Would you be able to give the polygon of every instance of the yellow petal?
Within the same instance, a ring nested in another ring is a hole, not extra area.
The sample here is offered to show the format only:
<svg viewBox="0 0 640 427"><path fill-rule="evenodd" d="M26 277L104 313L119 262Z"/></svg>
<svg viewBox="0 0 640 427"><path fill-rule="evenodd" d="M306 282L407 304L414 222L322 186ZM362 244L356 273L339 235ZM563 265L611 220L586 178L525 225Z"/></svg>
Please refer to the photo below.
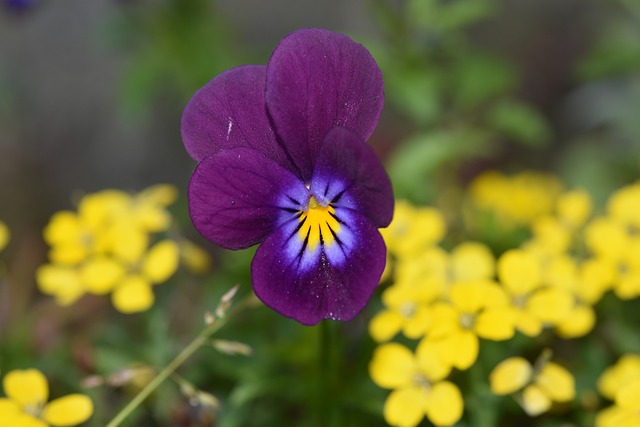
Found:
<svg viewBox="0 0 640 427"><path fill-rule="evenodd" d="M544 366L536 378L535 382L551 400L558 402L564 402L571 401L575 396L575 382L573 377L569 371L556 363L548 362Z"/></svg>
<svg viewBox="0 0 640 427"><path fill-rule="evenodd" d="M180 247L182 261L187 269L196 274L203 274L211 269L212 261L210 254L201 247L187 240L182 240Z"/></svg>
<svg viewBox="0 0 640 427"><path fill-rule="evenodd" d="M431 323L431 317L429 309L423 305L418 305L414 310L413 315L408 318L404 318L404 323L402 329L403 334L408 338L415 339L419 339L429 330Z"/></svg>
<svg viewBox="0 0 640 427"><path fill-rule="evenodd" d="M505 395L513 393L521 389L530 381L532 372L532 366L526 359L519 357L513 357L505 360L498 364L491 373L489 379L492 392L497 395Z"/></svg>
<svg viewBox="0 0 640 427"><path fill-rule="evenodd" d="M42 421L32 416L25 413L21 413L11 420L11 424L10 427L50 427Z"/></svg>
<svg viewBox="0 0 640 427"><path fill-rule="evenodd" d="M452 303L458 311L471 314L476 313L485 305L485 301L487 289L486 282L482 281L470 281L466 282L459 282L452 286L450 292L450 299Z"/></svg>
<svg viewBox="0 0 640 427"><path fill-rule="evenodd" d="M419 388L412 387L392 391L385 401L384 408L384 417L387 423L392 426L409 427L417 426L423 418L425 414L424 405L425 407L425 395Z"/></svg>
<svg viewBox="0 0 640 427"><path fill-rule="evenodd" d="M511 338L515 333L515 328L516 314L511 307L500 307L488 309L479 314L476 320L475 330L480 337L496 341L506 340Z"/></svg>
<svg viewBox="0 0 640 427"><path fill-rule="evenodd" d="M638 398L640 395L640 378L638 378L628 384L627 384L616 393L615 398L615 403L620 407L624 408L628 408L637 412L640 412L640 401Z"/></svg>
<svg viewBox="0 0 640 427"><path fill-rule="evenodd" d="M398 343L388 343L380 346L374 351L372 359L369 365L369 372L372 379L379 386L385 388L397 388L411 385L415 374L417 370L414 355L409 349Z"/></svg>
<svg viewBox="0 0 640 427"><path fill-rule="evenodd" d="M127 214L130 210L132 199L130 195L120 190L108 189L84 196L80 202L78 208L78 214L84 224L89 228L94 231L100 230L122 216Z"/></svg>
<svg viewBox="0 0 640 427"><path fill-rule="evenodd" d="M143 275L153 283L160 283L165 282L168 278L174 274L177 269L179 260L179 248L176 242L169 240L165 240L156 244L150 249L143 262L142 267Z"/></svg>
<svg viewBox="0 0 640 427"><path fill-rule="evenodd" d="M119 285L112 294L112 301L116 309L124 313L132 313L145 311L153 305L154 299L154 295L150 285L146 280L139 276L130 276L121 281Z"/></svg>
<svg viewBox="0 0 640 427"><path fill-rule="evenodd" d="M147 233L137 225L131 217L125 216L112 225L104 231L105 235L105 239L108 244L110 250L115 257L129 264L134 264L138 262L147 248L149 242L149 238Z"/></svg>
<svg viewBox="0 0 640 427"><path fill-rule="evenodd" d="M4 249L8 242L10 238L10 233L8 228L4 222L0 221L0 252Z"/></svg>
<svg viewBox="0 0 640 427"><path fill-rule="evenodd" d="M16 402L23 407L28 405L34 407L38 407L46 403L49 393L48 383L46 377L39 371L35 369L29 369L25 370L14 370L9 372L4 378L3 385L5 393L8 397Z"/></svg>
<svg viewBox="0 0 640 427"><path fill-rule="evenodd" d="M574 229L583 225L586 221L592 210L592 202L589 193L582 189L575 189L560 196L557 202L557 208L558 214L567 225Z"/></svg>
<svg viewBox="0 0 640 427"><path fill-rule="evenodd" d="M89 255L89 248L83 241L71 241L58 244L52 247L49 252L49 258L51 262L68 265L76 265Z"/></svg>
<svg viewBox="0 0 640 427"><path fill-rule="evenodd" d="M79 272L80 276L80 280L84 283L87 291L99 295L103 295L111 292L116 284L125 274L125 269L121 264L112 258L104 256L99 256L89 260L84 263Z"/></svg>
<svg viewBox="0 0 640 427"><path fill-rule="evenodd" d="M536 416L547 411L551 406L551 399L536 385L532 384L525 388L523 392L521 404L526 413L531 416Z"/></svg>
<svg viewBox="0 0 640 427"><path fill-rule="evenodd" d="M372 319L369 324L369 332L373 339L378 342L388 341L396 335L402 326L403 320L402 316L396 311L385 310L377 313Z"/></svg>
<svg viewBox="0 0 640 427"><path fill-rule="evenodd" d="M561 322L556 327L559 336L566 339L582 337L591 331L595 325L596 321L596 316L592 307L587 305L580 304L575 306L568 316Z"/></svg>
<svg viewBox="0 0 640 427"><path fill-rule="evenodd" d="M489 279L493 277L495 266L495 259L489 248L484 244L472 242L465 242L455 247L451 254L451 263L452 273L455 280L460 281L483 279Z"/></svg>
<svg viewBox="0 0 640 427"><path fill-rule="evenodd" d="M54 400L45 406L42 415L43 419L54 426L73 426L85 422L93 414L93 404L90 398L81 394L72 394Z"/></svg>
<svg viewBox="0 0 640 427"><path fill-rule="evenodd" d="M460 331L460 332L453 334L440 342L439 348L441 356L448 360L455 367L461 370L466 370L476 361L479 350L479 341L476 335L469 331Z"/></svg>
<svg viewBox="0 0 640 427"><path fill-rule="evenodd" d="M605 370L598 380L597 386L598 390L602 395L610 400L614 400L616 393L628 383L640 377L640 355L632 354L625 354L612 366Z"/></svg>
<svg viewBox="0 0 640 427"><path fill-rule="evenodd" d="M497 266L498 276L503 284L511 294L522 295L529 293L540 284L541 276L541 270L539 261L533 254L519 249L514 249L506 251L499 259Z"/></svg>
<svg viewBox="0 0 640 427"><path fill-rule="evenodd" d="M595 422L595 427L619 427L624 426L626 421L633 415L630 411L626 410L615 405L612 405L599 412L596 417Z"/></svg>
<svg viewBox="0 0 640 427"><path fill-rule="evenodd" d="M427 416L432 423L437 426L450 426L459 421L462 415L464 405L462 396L457 386L450 382L444 381L433 385L428 397L428 401L426 410Z"/></svg>
<svg viewBox="0 0 640 427"><path fill-rule="evenodd" d="M54 214L43 231L43 237L46 243L50 245L56 245L65 242L76 241L80 239L83 233L82 227L77 217L76 213L69 211L61 211Z"/></svg>
<svg viewBox="0 0 640 427"><path fill-rule="evenodd" d="M6 398L0 398L0 412L3 416L8 417L11 415L15 415L21 412L21 409L17 402ZM0 426L4 426L3 422L6 419L0 418Z"/></svg>
<svg viewBox="0 0 640 427"><path fill-rule="evenodd" d="M63 306L69 305L73 303L84 294L85 289L75 268L56 265L54 264L46 264L39 267L36 272L36 280L41 291L46 294L53 295L59 304Z"/></svg>
<svg viewBox="0 0 640 427"><path fill-rule="evenodd" d="M516 329L525 335L532 337L538 336L541 332L543 328L542 322L535 316L527 310L522 309L518 309L516 312Z"/></svg>
<svg viewBox="0 0 640 427"><path fill-rule="evenodd" d="M438 381L444 379L451 372L452 366L447 360L443 358L437 344L426 338L420 341L416 350L416 358L420 371L432 382Z"/></svg>
<svg viewBox="0 0 640 427"><path fill-rule="evenodd" d="M574 298L572 294L565 289L557 288L545 288L537 291L527 300L527 307L528 311L540 319L544 323L556 324L565 320L571 312L574 306Z"/></svg>

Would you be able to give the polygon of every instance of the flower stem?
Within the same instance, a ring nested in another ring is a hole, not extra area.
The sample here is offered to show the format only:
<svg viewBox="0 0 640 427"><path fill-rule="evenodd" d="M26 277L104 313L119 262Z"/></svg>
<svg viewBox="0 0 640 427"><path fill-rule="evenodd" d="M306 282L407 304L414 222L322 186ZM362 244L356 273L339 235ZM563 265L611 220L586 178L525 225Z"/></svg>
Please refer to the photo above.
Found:
<svg viewBox="0 0 640 427"><path fill-rule="evenodd" d="M109 422L105 427L118 427L153 391L169 377L187 360L204 344L206 344L210 337L224 326L231 313L223 317L217 317L214 322L210 323L166 366ZM241 301L235 311L243 305Z"/></svg>

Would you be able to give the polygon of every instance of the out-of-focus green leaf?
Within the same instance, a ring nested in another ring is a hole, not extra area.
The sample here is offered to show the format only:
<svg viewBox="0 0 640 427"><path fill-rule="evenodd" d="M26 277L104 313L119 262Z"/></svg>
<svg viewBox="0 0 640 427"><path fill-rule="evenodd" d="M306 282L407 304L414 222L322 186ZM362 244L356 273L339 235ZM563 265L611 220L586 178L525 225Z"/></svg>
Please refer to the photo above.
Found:
<svg viewBox="0 0 640 427"><path fill-rule="evenodd" d="M451 0L446 2L435 0L409 0L407 7L408 16L411 22L420 27L429 27L442 32L456 31L475 23L492 15L495 9L495 3L491 0Z"/></svg>
<svg viewBox="0 0 640 427"><path fill-rule="evenodd" d="M393 69L385 74L385 79L387 99L402 113L406 115L417 124L422 125L435 122L440 114L442 105L441 96L442 80L440 74L435 70L426 70L414 68L408 68L404 69Z"/></svg>
<svg viewBox="0 0 640 427"><path fill-rule="evenodd" d="M615 25L610 25L603 33L602 39L597 42L596 45L587 57L578 67L578 72L581 77L585 79L596 79L612 75L636 72L640 71L640 53L639 32L636 26L624 25L624 22L616 22Z"/></svg>
<svg viewBox="0 0 640 427"><path fill-rule="evenodd" d="M534 109L524 104L513 101L504 101L495 106L490 113L488 119L491 126L498 131L508 136L513 138L518 142L534 147L545 145L549 140L550 134L550 130L544 117Z"/></svg>
<svg viewBox="0 0 640 427"><path fill-rule="evenodd" d="M485 132L480 130L470 130L466 129L459 131L443 131L435 133L420 134L406 141L394 155L388 165L388 169L394 188L395 198L405 198L417 201L426 201L433 196L435 189L432 179L435 172L447 162L459 159L470 154L483 152L488 147L489 137Z"/></svg>
<svg viewBox="0 0 640 427"><path fill-rule="evenodd" d="M486 54L475 54L462 57L455 66L452 85L456 101L459 106L464 109L476 106L482 102L492 97L503 94L512 89L515 83L516 79L513 69L503 59Z"/></svg>

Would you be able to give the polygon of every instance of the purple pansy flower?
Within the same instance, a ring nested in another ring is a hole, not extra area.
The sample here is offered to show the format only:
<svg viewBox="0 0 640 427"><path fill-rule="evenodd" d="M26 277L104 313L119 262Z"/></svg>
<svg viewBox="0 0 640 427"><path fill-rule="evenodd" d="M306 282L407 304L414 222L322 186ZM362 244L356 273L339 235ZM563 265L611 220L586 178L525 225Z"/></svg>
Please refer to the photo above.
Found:
<svg viewBox="0 0 640 427"><path fill-rule="evenodd" d="M382 165L366 142L376 125L383 106L383 82L380 70L367 50L344 35L320 29L303 29L286 36L274 50L267 66L248 65L229 70L216 77L196 93L186 107L182 120L182 136L187 151L199 163L192 176L188 193L191 218L196 228L207 238L225 248L236 250L260 244L252 263L252 280L255 293L267 306L306 325L313 325L324 319L349 320L362 310L372 295L385 266L386 248L378 229L389 224L393 214L393 198L390 181Z"/></svg>

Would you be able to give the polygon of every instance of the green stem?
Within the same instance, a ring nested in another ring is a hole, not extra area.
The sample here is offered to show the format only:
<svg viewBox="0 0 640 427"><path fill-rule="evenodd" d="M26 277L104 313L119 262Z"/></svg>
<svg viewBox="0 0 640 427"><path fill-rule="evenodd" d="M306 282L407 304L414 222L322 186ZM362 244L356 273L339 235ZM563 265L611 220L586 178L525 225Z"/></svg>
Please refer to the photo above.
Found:
<svg viewBox="0 0 640 427"><path fill-rule="evenodd" d="M127 404L111 421L106 427L117 427L161 384L169 377L187 360L204 344L206 344L210 337L224 326L231 314L230 312L224 317L219 317L205 328L166 366L158 373L156 377ZM241 306L246 305L241 302L233 311L237 311Z"/></svg>
<svg viewBox="0 0 640 427"><path fill-rule="evenodd" d="M331 334L329 320L323 320L319 326L319 347L318 352L319 374L318 385L319 389L317 394L318 402L318 426L321 427L329 425L329 414L333 403L331 389L331 355L330 351L331 341Z"/></svg>

